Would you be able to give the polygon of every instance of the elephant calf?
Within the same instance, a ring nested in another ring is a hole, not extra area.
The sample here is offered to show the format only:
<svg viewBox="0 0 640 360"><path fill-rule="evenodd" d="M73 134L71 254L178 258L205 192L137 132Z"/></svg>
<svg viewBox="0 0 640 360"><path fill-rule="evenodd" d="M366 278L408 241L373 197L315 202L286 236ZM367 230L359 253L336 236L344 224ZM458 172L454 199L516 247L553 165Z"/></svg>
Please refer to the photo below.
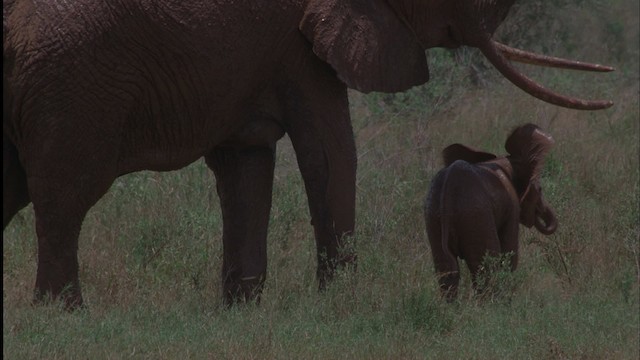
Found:
<svg viewBox="0 0 640 360"><path fill-rule="evenodd" d="M526 124L515 129L508 138L505 145L508 155L500 157L459 144L452 144L443 150L445 168L439 171L433 180L424 205L426 227L440 289L447 301L453 301L456 297L460 277L457 257L465 260L473 278L473 287L478 290L477 276L485 255L511 254L510 260L511 270L515 270L518 260L518 240L519 222L528 227L534 226L546 236L556 231L557 222L554 212L543 198L539 180L544 158L554 143L552 137L533 124Z"/></svg>

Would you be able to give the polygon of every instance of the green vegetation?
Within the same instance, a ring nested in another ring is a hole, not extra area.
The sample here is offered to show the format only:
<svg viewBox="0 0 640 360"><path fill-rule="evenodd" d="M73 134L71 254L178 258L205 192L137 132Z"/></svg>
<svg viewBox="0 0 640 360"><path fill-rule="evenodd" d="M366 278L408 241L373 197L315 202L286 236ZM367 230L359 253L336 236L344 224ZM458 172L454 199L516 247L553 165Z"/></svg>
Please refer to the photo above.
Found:
<svg viewBox="0 0 640 360"><path fill-rule="evenodd" d="M168 173L142 172L121 177L87 216L80 239L80 275L87 308L70 314L53 305L36 307L30 305L36 265L36 241L31 207L19 213L3 234L3 356L9 359L129 358L160 359L566 359L638 359L640 355L640 283L639 64L639 35L638 2L628 0L534 1L520 1L498 36L507 43L542 52L614 65L618 71L607 75L522 67L532 77L559 91L595 98L612 98L617 104L606 111L582 112L558 108L535 100L499 77L474 49L429 51L432 82L399 95L351 93L353 122L358 148L357 234L353 241L359 255L358 271L343 271L325 293L318 293L315 278L315 248L303 185L288 140L280 141L269 236L269 272L262 303L226 310L222 306L220 281L222 224L213 176L201 161L180 171ZM456 141L501 154L508 131L525 122L534 122L552 134L557 142L543 173L544 195L559 215L559 230L549 237L521 227L520 267L514 274L502 271L487 280L491 296L472 297L468 272L463 272L459 301L449 306L439 299L422 217L422 203L432 177L441 168L440 149Z"/></svg>

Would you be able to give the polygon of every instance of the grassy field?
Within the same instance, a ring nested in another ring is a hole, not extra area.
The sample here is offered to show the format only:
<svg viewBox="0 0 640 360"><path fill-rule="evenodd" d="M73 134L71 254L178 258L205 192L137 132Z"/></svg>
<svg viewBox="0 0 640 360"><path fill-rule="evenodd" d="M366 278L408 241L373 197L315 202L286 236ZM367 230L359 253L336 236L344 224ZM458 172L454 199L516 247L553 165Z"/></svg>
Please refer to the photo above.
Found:
<svg viewBox="0 0 640 360"><path fill-rule="evenodd" d="M341 272L325 293L318 293L315 278L315 249L304 190L288 138L280 141L269 236L269 269L262 303L224 310L221 297L221 219L214 178L202 161L172 173L143 172L120 177L106 196L87 215L80 238L80 276L87 308L73 313L62 312L56 304L32 308L30 304L36 269L36 243L32 208L23 209L3 233L3 356L8 359L175 359L638 359L640 355L640 298L639 50L638 2L627 0L604 2L593 0L541 2L523 0L499 35L506 42L539 51L613 65L618 71L607 75L522 67L529 75L560 91L592 98L611 98L617 105L605 111L583 112L558 108L534 99L505 81L472 50L429 52L432 82L399 95L351 93L353 123L358 147L357 233L353 243L359 255L358 270ZM441 167L440 150L455 141L501 154L509 130L525 122L534 122L553 135L557 143L547 161L542 180L544 195L560 216L558 232L547 237L521 226L520 266L515 273L500 273L493 281L498 295L481 299L473 298L468 273L462 273L461 299L449 306L439 299L422 216L422 204L432 177Z"/></svg>

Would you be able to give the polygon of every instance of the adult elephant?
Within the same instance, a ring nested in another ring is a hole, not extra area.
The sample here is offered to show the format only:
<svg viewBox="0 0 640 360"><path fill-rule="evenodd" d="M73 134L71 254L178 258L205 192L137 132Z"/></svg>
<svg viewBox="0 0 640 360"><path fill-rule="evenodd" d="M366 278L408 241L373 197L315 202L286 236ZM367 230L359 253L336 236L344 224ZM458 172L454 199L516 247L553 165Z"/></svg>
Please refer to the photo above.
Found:
<svg viewBox="0 0 640 360"><path fill-rule="evenodd" d="M609 107L611 102L572 99L547 91L517 72L504 57L600 71L607 68L520 53L492 42L491 36L514 1L286 0L263 2L140 0L118 1L83 0L73 1L3 0L3 228L29 201L33 203L38 241L38 263L35 298L61 297L70 308L81 304L77 253L79 232L86 212L108 189L117 176L140 170L177 170L204 156L216 177L224 221L223 291L227 302L258 296L266 275L266 236L274 168L274 152L277 140L286 132L293 144L306 189L317 244L319 284L323 286L338 265L355 262L355 254L341 254L344 237L354 231L356 153L348 109L347 86L362 91L398 92L429 80L424 49L435 47L477 46L511 82L545 101L573 108L594 109Z"/></svg>

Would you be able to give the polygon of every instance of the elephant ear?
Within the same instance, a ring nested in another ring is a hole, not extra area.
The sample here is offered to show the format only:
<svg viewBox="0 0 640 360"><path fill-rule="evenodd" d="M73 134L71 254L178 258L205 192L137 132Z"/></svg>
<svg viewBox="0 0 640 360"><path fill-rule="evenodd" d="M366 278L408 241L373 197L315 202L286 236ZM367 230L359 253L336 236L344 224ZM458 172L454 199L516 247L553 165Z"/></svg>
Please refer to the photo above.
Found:
<svg viewBox="0 0 640 360"><path fill-rule="evenodd" d="M413 86L425 83L429 78L428 68L424 49L420 45L413 31L403 23L386 1L380 0L310 0L306 8L300 24L300 31L312 42L314 53L334 68L339 78L351 88L367 93L372 91L391 92L403 91Z"/></svg>
<svg viewBox="0 0 640 360"><path fill-rule="evenodd" d="M442 152L445 167L447 167L457 160L463 160L469 163L473 164L491 160L497 158L497 156L493 154L481 151L468 146L456 143L448 146Z"/></svg>
<svg viewBox="0 0 640 360"><path fill-rule="evenodd" d="M504 147L510 155L509 159L512 165L514 174L513 177L514 186L520 198L520 222L529 228L535 224L536 212L539 207L542 197L540 182L540 176L544 163L544 159L555 143L553 139L549 134L544 133L539 127L533 124L525 124L515 129L508 138Z"/></svg>

